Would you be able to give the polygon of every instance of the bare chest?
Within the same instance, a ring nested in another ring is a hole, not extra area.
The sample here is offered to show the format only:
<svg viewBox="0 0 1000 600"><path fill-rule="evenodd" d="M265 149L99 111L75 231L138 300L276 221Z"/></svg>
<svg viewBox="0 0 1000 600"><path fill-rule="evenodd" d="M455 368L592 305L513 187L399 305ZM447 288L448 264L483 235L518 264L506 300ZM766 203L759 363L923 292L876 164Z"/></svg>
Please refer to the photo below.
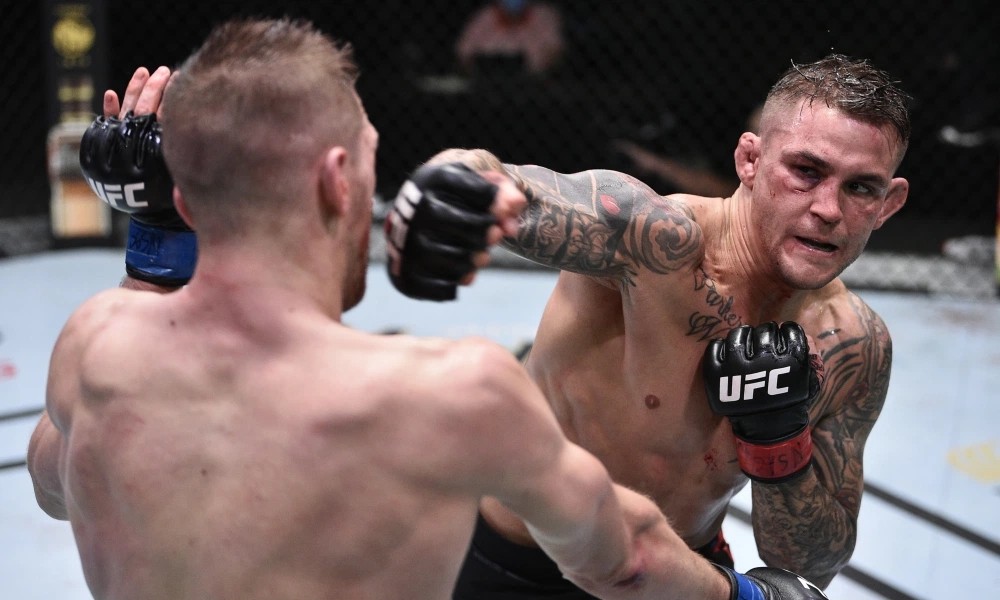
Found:
<svg viewBox="0 0 1000 600"><path fill-rule="evenodd" d="M680 535L693 545L715 533L729 499L747 483L737 464L733 434L728 421L713 414L709 408L700 374L701 356L706 344L699 335L690 335L686 322L665 322L631 331L586 352L578 344L564 346L553 340L542 340L533 352L532 363L567 436L597 456L604 463L615 480L651 496L671 520Z"/></svg>

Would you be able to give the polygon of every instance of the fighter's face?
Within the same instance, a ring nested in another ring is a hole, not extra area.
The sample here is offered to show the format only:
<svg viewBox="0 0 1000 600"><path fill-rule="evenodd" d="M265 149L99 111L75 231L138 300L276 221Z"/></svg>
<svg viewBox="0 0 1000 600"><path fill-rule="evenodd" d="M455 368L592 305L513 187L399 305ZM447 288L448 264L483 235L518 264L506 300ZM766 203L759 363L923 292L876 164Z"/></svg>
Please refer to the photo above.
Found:
<svg viewBox="0 0 1000 600"><path fill-rule="evenodd" d="M816 289L831 281L859 256L873 231L902 206L908 189L905 180L892 177L898 161L898 147L889 130L856 120L824 105L803 103L762 131L760 152L753 189L752 219L760 237L760 249L782 280L797 289Z"/></svg>

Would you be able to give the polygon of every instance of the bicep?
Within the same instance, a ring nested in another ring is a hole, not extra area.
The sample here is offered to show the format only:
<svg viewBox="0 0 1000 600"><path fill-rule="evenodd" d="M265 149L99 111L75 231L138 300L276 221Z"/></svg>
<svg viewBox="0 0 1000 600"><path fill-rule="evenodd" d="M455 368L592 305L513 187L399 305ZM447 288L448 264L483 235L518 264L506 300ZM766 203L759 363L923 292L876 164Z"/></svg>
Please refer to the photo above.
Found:
<svg viewBox="0 0 1000 600"><path fill-rule="evenodd" d="M527 520L539 525L559 528L577 520L600 495L610 493L610 479L602 464L593 456L566 438L541 391L514 357L504 349L489 348L476 362L485 366L478 385L475 422L468 430L478 432L479 447L484 448L479 479L485 494L495 497Z"/></svg>
<svg viewBox="0 0 1000 600"><path fill-rule="evenodd" d="M535 166L507 166L507 170L530 199L516 238L505 239L505 246L526 258L546 265L587 275L610 278L631 282L642 269L663 274L676 271L694 263L703 251L704 244L700 228L689 209L677 201L662 197L637 179L622 173L606 170L594 170L568 175Z"/></svg>
<svg viewBox="0 0 1000 600"><path fill-rule="evenodd" d="M866 307L861 305L860 315L864 326L859 335L843 339L835 346L823 352L826 376L818 405L824 413L817 422L813 431L814 453L818 474L823 485L856 517L858 513L863 486L863 455L866 442L882 409L887 394L892 358L892 343L883 321Z"/></svg>
<svg viewBox="0 0 1000 600"><path fill-rule="evenodd" d="M508 489L500 492L496 497L512 510L522 517L537 537L557 539L561 537L571 537L599 512L599 507L610 500L613 488L607 471L595 457L574 444L565 440L555 457L547 461L544 468L519 473Z"/></svg>

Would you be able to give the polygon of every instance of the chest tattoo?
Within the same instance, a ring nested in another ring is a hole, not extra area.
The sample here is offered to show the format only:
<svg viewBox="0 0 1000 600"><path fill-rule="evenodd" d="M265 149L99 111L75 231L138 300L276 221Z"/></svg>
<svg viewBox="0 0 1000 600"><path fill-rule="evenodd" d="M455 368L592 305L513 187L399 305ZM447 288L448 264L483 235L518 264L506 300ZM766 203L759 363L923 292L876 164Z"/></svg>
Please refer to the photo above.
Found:
<svg viewBox="0 0 1000 600"><path fill-rule="evenodd" d="M725 296L718 292L715 282L711 279L703 269L698 269L694 274L694 291L704 293L704 300L708 308L706 312L696 311L689 316L689 325L688 336L697 337L700 342L725 335L729 330L743 324L741 317L734 312L733 305L735 300L733 296Z"/></svg>

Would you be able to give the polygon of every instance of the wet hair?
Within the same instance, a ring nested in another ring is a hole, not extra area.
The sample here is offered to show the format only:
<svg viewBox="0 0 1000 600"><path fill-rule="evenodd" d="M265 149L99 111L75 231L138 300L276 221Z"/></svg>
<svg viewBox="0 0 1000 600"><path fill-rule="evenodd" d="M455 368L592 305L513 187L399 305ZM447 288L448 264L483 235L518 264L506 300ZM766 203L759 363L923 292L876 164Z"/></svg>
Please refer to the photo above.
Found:
<svg viewBox="0 0 1000 600"><path fill-rule="evenodd" d="M793 61L791 66L772 87L767 96L766 105L791 104L806 98L809 103L821 101L828 107L836 109L859 120L881 127L890 126L896 132L901 156L907 148L911 133L909 110L910 97L888 73L873 66L868 60L851 58L841 54L832 54L818 61L805 64L797 64Z"/></svg>

